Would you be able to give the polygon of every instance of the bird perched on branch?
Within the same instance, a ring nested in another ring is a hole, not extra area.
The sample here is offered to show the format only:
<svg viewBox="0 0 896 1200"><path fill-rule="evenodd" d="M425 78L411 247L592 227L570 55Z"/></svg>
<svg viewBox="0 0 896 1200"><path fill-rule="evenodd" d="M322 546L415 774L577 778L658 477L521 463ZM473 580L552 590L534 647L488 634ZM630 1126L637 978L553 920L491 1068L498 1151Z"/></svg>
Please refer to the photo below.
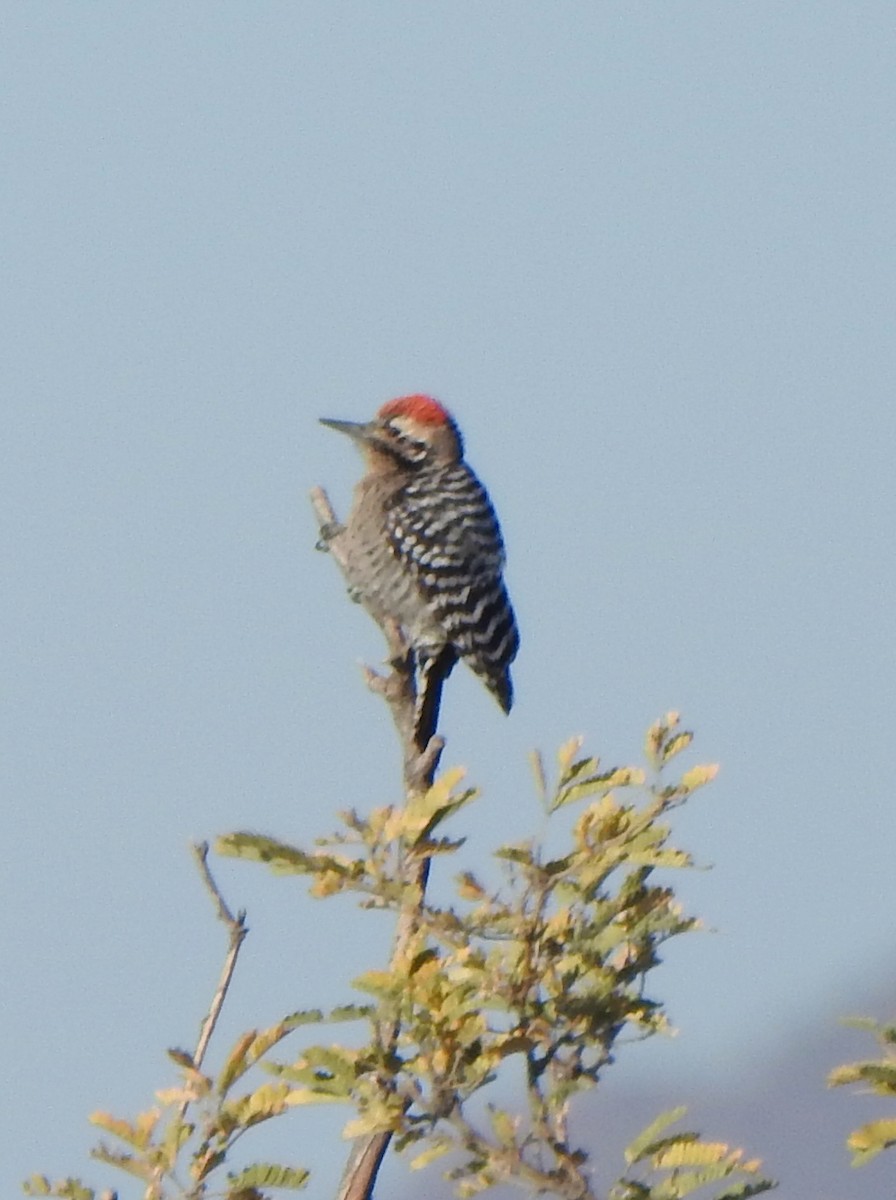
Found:
<svg viewBox="0 0 896 1200"><path fill-rule="evenodd" d="M435 721L442 685L459 656L466 662L508 713L513 701L509 666L518 651L519 639L514 614L503 583L504 547L499 524L485 489L463 459L463 439L455 421L439 402L425 395L412 395L386 402L369 423L322 419L322 424L351 436L362 452L367 470L357 486L347 524L327 532L327 540L339 539L345 574L353 595L381 625L391 620L398 624L415 659L418 677L418 730Z"/></svg>

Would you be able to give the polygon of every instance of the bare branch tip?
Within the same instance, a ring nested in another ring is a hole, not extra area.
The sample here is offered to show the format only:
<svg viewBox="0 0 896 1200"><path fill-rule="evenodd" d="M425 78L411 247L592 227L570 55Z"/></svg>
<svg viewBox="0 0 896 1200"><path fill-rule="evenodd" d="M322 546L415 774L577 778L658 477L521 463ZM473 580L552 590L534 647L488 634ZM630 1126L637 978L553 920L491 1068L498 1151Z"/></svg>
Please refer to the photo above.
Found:
<svg viewBox="0 0 896 1200"><path fill-rule="evenodd" d="M417 770L421 776L430 777L434 774L445 746L445 739L438 735L434 735L430 739L426 747L419 756L417 763Z"/></svg>

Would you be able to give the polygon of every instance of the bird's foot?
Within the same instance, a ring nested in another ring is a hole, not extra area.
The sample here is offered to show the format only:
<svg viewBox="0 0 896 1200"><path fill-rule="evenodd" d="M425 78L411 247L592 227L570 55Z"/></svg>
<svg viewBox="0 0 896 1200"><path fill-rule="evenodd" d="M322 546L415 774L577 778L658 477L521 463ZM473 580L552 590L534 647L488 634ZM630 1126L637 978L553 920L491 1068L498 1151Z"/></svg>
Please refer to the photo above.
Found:
<svg viewBox="0 0 896 1200"><path fill-rule="evenodd" d="M319 538L315 545L315 549L321 552L329 552L331 542L333 541L344 532L345 526L336 520L319 525Z"/></svg>

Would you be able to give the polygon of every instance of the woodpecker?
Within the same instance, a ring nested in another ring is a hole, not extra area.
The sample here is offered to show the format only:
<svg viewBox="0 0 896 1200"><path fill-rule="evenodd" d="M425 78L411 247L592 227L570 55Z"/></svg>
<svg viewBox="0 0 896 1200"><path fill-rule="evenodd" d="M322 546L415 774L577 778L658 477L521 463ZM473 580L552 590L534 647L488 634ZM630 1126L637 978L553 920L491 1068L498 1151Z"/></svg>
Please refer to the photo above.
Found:
<svg viewBox="0 0 896 1200"><path fill-rule="evenodd" d="M437 707L442 683L459 657L465 661L508 713L513 697L509 666L518 651L519 639L514 613L502 578L505 557L502 533L486 490L464 460L463 439L455 420L438 401L426 395L410 395L386 402L368 423L323 418L320 423L350 436L363 453L367 471L355 488L353 503L346 525L330 533L340 540L351 592L377 621L392 620L398 623L414 656L418 675L418 731L425 718L435 719L432 709L424 716L419 707L427 703L430 673L435 674L435 697L428 700Z"/></svg>

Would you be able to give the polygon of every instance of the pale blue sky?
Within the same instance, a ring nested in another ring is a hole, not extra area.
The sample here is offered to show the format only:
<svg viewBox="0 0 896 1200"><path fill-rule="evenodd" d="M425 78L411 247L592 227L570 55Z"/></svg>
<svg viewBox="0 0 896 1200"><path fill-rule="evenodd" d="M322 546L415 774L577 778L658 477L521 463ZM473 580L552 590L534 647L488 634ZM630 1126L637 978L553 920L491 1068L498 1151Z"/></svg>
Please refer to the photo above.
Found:
<svg viewBox="0 0 896 1200"><path fill-rule="evenodd" d="M6 7L0 46L4 311L2 325L3 775L8 841L2 884L2 1061L16 1097L0 1131L0 1192L33 1170L85 1171L91 1109L137 1110L170 1078L162 1048L192 1042L218 970L223 944L186 853L188 839L246 826L308 840L332 827L336 809L394 799L396 758L384 714L360 686L355 662L380 656L377 630L343 598L335 566L316 553L306 490L323 481L343 511L359 466L349 446L315 423L319 415L362 418L395 393L430 390L454 410L504 523L523 642L509 720L470 676L457 672L443 708L448 755L488 790L475 816L477 845L529 832L538 822L525 756L580 731L607 760L636 759L645 727L666 708L680 708L721 778L678 822L679 840L715 870L681 881L684 897L718 932L672 950L656 985L682 1032L677 1042L632 1054L629 1071L711 1077L740 1070L879 989L896 964L894 652L894 11L891 3L399 3L31 3ZM376 963L377 943L347 907L311 905L296 886L229 863L219 872L232 904L248 906L252 933L226 1022L228 1032L347 994L334 980Z"/></svg>

